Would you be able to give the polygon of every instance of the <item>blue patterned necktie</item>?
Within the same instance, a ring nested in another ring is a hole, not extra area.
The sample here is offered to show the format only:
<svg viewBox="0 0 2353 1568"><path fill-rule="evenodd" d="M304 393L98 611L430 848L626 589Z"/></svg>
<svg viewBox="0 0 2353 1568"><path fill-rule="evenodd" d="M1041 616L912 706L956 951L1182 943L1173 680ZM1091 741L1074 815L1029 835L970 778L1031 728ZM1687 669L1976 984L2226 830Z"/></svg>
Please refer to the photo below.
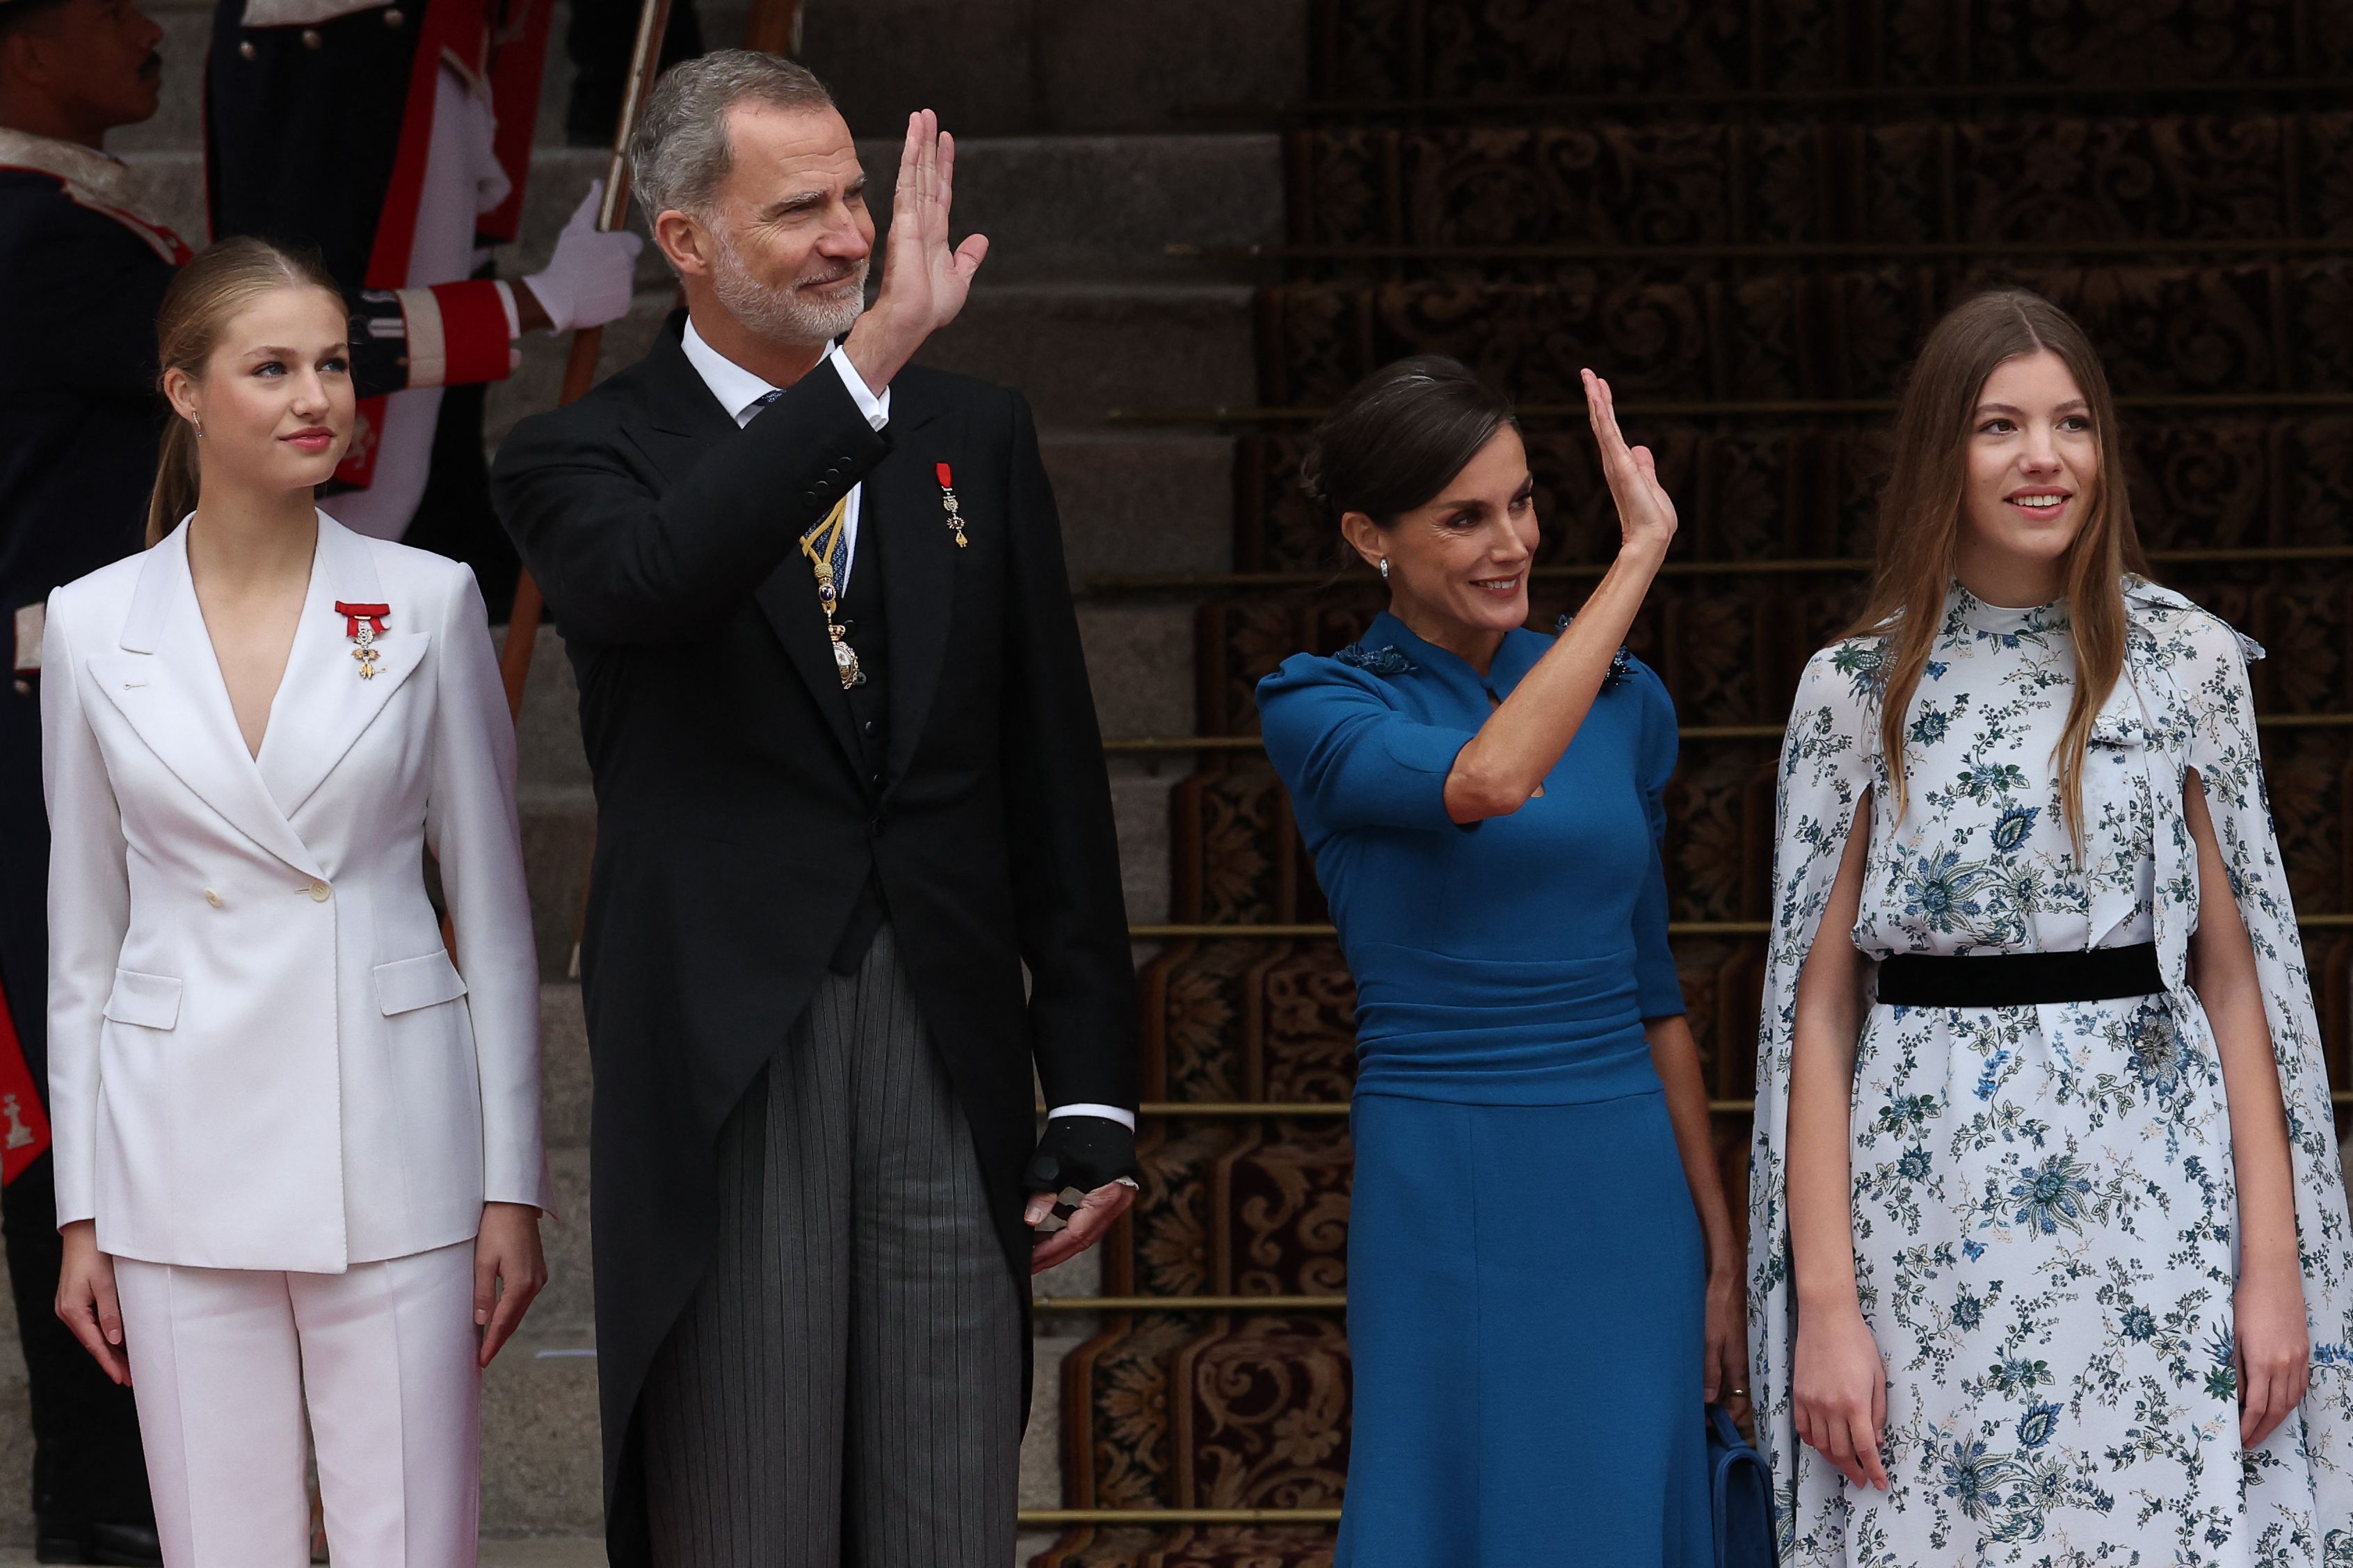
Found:
<svg viewBox="0 0 2353 1568"><path fill-rule="evenodd" d="M828 556L828 563L832 573L838 595L846 592L850 565L849 531L846 527L835 537ZM783 389L773 389L758 397L752 405L754 409L767 407L784 395ZM821 520L804 535L805 542L826 526L826 518Z"/></svg>

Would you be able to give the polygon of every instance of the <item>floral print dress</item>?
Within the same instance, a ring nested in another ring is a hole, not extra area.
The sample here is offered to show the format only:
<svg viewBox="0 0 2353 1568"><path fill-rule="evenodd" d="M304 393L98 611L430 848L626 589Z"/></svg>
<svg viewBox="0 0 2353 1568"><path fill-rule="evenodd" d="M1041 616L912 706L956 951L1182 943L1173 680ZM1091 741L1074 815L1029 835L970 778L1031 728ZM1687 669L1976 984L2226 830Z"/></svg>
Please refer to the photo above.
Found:
<svg viewBox="0 0 2353 1568"><path fill-rule="evenodd" d="M1900 816L1877 738L1883 643L1855 638L1821 651L1808 666L1785 742L1752 1193L1751 1309L1760 1443L1774 1470L1784 1564L2353 1568L2353 1254L2309 983L2264 795L2244 660L2261 651L2180 596L2129 577L2126 672L2095 719L2085 770L2082 851L2071 843L2052 761L2072 700L2075 667L2064 604L2021 611L1986 605L1956 584L1904 731L1906 795ZM2075 951L2156 942L2168 991L2147 998L2002 1008L1869 1007L1858 1039L1851 1127L1852 1217L1860 1300L1887 1367L1887 1492L1855 1488L1793 1433L1789 1388L1795 1315L1784 1196L1792 1004L1858 802L1870 790L1869 842L1855 942L1866 956ZM2308 1399L2257 1451L2242 1453L2232 1358L2236 1213L2228 1113L2217 1047L2184 970L2199 893L2181 791L2197 769L2254 947L2288 1112L2315 1364Z"/></svg>

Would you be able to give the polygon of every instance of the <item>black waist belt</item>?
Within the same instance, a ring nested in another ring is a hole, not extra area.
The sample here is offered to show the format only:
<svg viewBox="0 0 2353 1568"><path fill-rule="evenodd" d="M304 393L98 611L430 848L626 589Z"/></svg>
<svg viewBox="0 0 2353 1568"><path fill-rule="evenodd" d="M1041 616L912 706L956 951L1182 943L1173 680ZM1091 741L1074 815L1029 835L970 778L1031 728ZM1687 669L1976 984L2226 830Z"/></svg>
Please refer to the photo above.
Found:
<svg viewBox="0 0 2353 1568"><path fill-rule="evenodd" d="M1909 953L1892 955L1880 963L1877 1000L1887 1005L1923 1007L1999 1007L2104 1000L2151 994L2164 991L2155 942L2072 952L2040 952L1960 956Z"/></svg>

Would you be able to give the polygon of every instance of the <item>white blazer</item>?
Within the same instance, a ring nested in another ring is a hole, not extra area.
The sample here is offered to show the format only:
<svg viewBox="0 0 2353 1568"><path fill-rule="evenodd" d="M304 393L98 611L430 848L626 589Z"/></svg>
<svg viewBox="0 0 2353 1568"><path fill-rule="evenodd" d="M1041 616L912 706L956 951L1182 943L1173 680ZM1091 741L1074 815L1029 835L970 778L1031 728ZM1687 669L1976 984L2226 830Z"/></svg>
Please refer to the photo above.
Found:
<svg viewBox="0 0 2353 1568"><path fill-rule="evenodd" d="M549 1206L540 1116L536 965L514 800L515 744L478 588L465 565L350 531L322 514L308 594L258 759L246 751L191 582L184 525L153 549L57 589L48 602L41 679L45 784L51 823L48 1053L58 1222L94 1218L101 1251L166 1265L331 1273L475 1237L485 1199ZM373 679L364 678L337 602L389 605ZM426 848L434 851L459 946L453 967L424 882Z"/></svg>

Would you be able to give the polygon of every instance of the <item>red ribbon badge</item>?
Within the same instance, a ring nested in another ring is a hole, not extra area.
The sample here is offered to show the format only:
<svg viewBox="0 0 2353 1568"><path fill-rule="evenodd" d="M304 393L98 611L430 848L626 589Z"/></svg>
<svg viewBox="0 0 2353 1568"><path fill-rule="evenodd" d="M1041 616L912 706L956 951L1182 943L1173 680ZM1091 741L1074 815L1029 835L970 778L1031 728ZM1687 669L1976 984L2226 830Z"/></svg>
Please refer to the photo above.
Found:
<svg viewBox="0 0 2353 1568"><path fill-rule="evenodd" d="M935 473L943 493L943 503L946 524L952 531L958 548L967 547L968 541L959 510L959 503L954 489L950 464L939 461L935 466Z"/></svg>
<svg viewBox="0 0 2353 1568"><path fill-rule="evenodd" d="M51 1144L50 1126L38 1092L13 1026L5 994L0 994L0 1185L12 1182Z"/></svg>
<svg viewBox="0 0 2353 1568"><path fill-rule="evenodd" d="M364 619L367 621L372 634L379 637L385 633L385 620L390 613L390 605L381 604L349 604L338 601L333 605L334 611L347 618L347 637L356 638L359 635L359 623Z"/></svg>

